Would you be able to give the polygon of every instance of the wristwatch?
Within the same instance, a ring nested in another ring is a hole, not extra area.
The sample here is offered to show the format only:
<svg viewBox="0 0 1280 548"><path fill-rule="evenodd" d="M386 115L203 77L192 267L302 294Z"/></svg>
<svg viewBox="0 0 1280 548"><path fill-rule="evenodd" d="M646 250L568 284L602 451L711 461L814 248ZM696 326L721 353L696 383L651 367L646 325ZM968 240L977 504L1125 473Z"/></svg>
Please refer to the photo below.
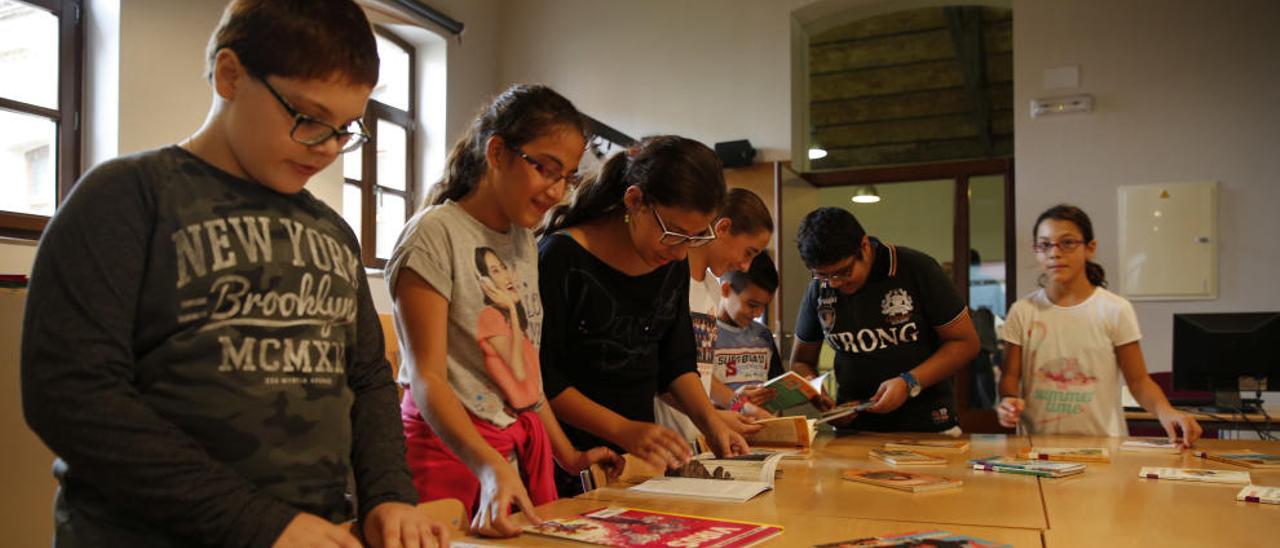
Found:
<svg viewBox="0 0 1280 548"><path fill-rule="evenodd" d="M904 372L899 376L908 384L909 393L909 397L913 398L919 395L922 389L917 379L909 372Z"/></svg>

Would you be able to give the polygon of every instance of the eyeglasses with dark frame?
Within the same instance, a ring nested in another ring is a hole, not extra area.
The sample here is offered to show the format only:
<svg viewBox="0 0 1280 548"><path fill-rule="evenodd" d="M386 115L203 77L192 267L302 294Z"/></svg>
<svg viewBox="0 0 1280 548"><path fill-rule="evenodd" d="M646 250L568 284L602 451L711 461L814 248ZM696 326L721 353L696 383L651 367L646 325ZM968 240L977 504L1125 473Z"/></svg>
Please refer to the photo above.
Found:
<svg viewBox="0 0 1280 548"><path fill-rule="evenodd" d="M340 153L347 153L359 148L369 140L369 136L361 120L357 119L348 124L347 129L341 129L321 121L309 115L300 112L289 103L263 76L255 76L294 119L294 124L290 132L291 139L298 143L309 147L318 146L333 138L337 140L340 148Z"/></svg>
<svg viewBox="0 0 1280 548"><path fill-rule="evenodd" d="M670 231L654 206L648 205L662 232L659 242L666 246L673 247L686 244L691 248L699 248L708 245L717 238L717 236L713 225L708 225L707 229L701 234L697 235L689 235L677 232Z"/></svg>
<svg viewBox="0 0 1280 548"><path fill-rule="evenodd" d="M1049 253L1055 246L1065 253L1069 253L1075 250L1085 243L1083 240L1071 239L1064 239L1057 242L1045 240L1035 242L1032 247L1035 252L1040 253Z"/></svg>
<svg viewBox="0 0 1280 548"><path fill-rule="evenodd" d="M849 264L828 274L824 274L811 271L812 278L822 283L829 285L833 282L843 282L851 280L854 267L857 261L857 257L849 256Z"/></svg>
<svg viewBox="0 0 1280 548"><path fill-rule="evenodd" d="M576 171L566 174L553 169L542 162L534 158L519 148L519 147L508 145L507 148L514 152L523 160L534 168L538 172L540 176L554 184L558 183L563 180L566 183L567 189L571 191L577 188L581 182L582 178Z"/></svg>

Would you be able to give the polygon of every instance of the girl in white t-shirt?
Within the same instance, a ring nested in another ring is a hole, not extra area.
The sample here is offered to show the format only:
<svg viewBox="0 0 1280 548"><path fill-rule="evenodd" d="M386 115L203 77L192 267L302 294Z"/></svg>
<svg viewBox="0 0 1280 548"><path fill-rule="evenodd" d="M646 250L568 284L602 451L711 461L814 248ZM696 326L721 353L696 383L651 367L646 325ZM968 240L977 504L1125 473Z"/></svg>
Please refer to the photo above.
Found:
<svg viewBox="0 0 1280 548"><path fill-rule="evenodd" d="M1007 345L1000 388L1002 399L997 409L1001 425L1036 434L1072 434L1114 436L1128 436L1121 405L1121 374L1136 400L1157 417L1171 439L1189 446L1200 437L1202 430L1194 418L1173 408L1157 384L1149 378L1139 342L1141 335L1132 305L1125 299L1107 290L1104 269L1092 261L1096 248L1091 221L1084 212L1075 206L1057 205L1041 214L1033 227L1034 249L1043 271L1041 288L1013 304L1001 334Z"/></svg>

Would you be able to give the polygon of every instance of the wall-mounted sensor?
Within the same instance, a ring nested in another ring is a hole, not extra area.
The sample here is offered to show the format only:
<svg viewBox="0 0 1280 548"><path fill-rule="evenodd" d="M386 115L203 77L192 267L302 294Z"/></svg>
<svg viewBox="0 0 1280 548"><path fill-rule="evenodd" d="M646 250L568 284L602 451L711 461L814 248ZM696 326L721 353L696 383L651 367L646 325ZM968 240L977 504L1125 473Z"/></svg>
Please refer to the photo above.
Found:
<svg viewBox="0 0 1280 548"><path fill-rule="evenodd" d="M1034 118L1045 115L1092 112L1093 108L1093 98L1090 94L1072 96L1034 99L1031 102L1030 114Z"/></svg>

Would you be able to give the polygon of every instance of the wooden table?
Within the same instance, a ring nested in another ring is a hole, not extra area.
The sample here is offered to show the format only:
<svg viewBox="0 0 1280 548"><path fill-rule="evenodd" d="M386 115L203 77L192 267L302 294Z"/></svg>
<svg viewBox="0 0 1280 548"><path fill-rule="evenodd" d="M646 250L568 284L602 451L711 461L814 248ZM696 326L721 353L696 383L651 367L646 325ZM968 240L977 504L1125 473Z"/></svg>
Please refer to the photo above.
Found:
<svg viewBox="0 0 1280 548"><path fill-rule="evenodd" d="M1088 470L1082 475L1059 479L1044 479L1040 482L1049 526L1044 536L1046 546L1051 548L1097 545L1124 546L1275 546L1280 543L1280 506L1235 501L1235 496L1242 486L1138 478L1142 466L1249 470L1254 484L1280 486L1280 470L1252 470L1195 457L1190 454L1168 455L1120 452L1118 446L1122 440L1114 438L1048 437L1031 436L1035 445L1046 447L1107 447L1112 453L1111 463L1088 463ZM1198 449L1216 450L1248 448L1280 453L1280 443L1238 440L1203 440L1196 444Z"/></svg>
<svg viewBox="0 0 1280 548"><path fill-rule="evenodd" d="M576 498L557 501L538 508L542 518L566 517L612 505L667 512L782 525L785 533L765 546L802 546L865 537L940 529L1022 547L1129 546L1274 546L1280 537L1280 506L1234 502L1239 486L1201 484L1137 478L1140 466L1196 467L1241 469L1186 455L1161 455L1118 452L1119 438L972 436L970 453L947 456L947 466L912 469L963 480L963 488L932 493L911 494L842 480L839 473L847 469L891 467L867 458L867 450L906 435L866 435L837 437L821 434L809 459L784 461L774 489L741 504L639 494L625 491L626 483L617 483ZM1046 447L1106 447L1112 451L1111 463L1089 463L1084 475L1057 479L974 471L967 464L967 459L1000 454L1010 456L1031 445ZM1204 440L1197 449L1253 449L1280 453L1280 442ZM526 535L511 540L460 539L478 545L583 546L549 538ZM1280 486L1280 471L1253 472L1254 483Z"/></svg>

